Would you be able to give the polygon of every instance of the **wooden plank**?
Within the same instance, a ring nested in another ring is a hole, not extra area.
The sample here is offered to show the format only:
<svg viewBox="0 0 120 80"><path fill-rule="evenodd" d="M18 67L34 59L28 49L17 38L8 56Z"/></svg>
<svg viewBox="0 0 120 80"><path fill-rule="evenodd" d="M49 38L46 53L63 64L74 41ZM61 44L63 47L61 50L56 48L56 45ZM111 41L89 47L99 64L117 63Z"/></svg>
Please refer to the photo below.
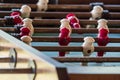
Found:
<svg viewBox="0 0 120 80"><path fill-rule="evenodd" d="M70 80L92 80L90 79L95 80L119 80L120 78L120 68L118 67L107 67L93 66L88 66L90 67L86 66L87 67L83 66L85 67L80 66L76 66L72 67L73 66L68 66L67 68L69 75Z"/></svg>
<svg viewBox="0 0 120 80"><path fill-rule="evenodd" d="M29 58L33 60L37 60L37 67L38 71L39 69L43 70L47 70L47 71L43 73L43 71L41 74L37 74L39 75L36 80L40 80L38 79L45 80L53 80L53 79L50 78L53 77L54 77L54 80L63 80L68 80L68 76L67 71L65 65L64 65L53 59L45 55L39 51L24 43L10 35L9 35L5 32L1 30L0 31L0 36L2 41L1 42L2 44L0 45L11 44L9 43L13 44L9 46L10 45L6 45L10 47L9 48L14 47L15 49L17 45L17 53L21 53L22 55L24 52L24 55L28 55L27 58ZM62 73L67 76L64 77L58 77L61 76L61 72ZM1 79L3 76L0 76ZM10 49L7 49L7 50L8 51ZM1 52L2 54L2 50L4 52L2 49ZM40 75L40 79L39 77ZM14 80L13 78L12 80Z"/></svg>

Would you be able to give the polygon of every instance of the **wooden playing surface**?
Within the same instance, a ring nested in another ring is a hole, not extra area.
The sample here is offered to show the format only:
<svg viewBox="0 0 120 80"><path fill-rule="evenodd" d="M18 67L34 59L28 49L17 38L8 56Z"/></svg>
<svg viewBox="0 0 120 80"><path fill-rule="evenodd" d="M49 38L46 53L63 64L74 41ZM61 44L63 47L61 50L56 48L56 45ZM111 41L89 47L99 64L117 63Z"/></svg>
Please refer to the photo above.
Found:
<svg viewBox="0 0 120 80"><path fill-rule="evenodd" d="M8 41L4 39L2 38L4 37L0 37L1 42L0 43L0 58L4 58L9 57L10 49L11 47L16 49L17 53L18 60L17 65L15 69L17 69L24 69L18 72L22 72L18 74L17 70L15 73L9 74L1 73L1 70L0 73L0 79L5 80L24 80L22 79L27 80L32 80L28 78L30 78L30 74L24 73L26 74L22 74L22 73L24 70L25 69L30 69L30 67L28 65L28 61L33 59L34 60L36 61L37 69L37 75L35 80L58 80L58 76L56 72L56 69L54 65L53 66L54 62L54 61L55 60L51 61L50 58L47 57L46 59L49 61L50 61L50 63L45 60L41 59L40 59L39 55L40 56L39 54L41 54L41 52L35 50L31 47L27 45L26 44L25 46L23 42L24 47L23 45L23 48L19 48L17 43L17 45L15 45L15 44ZM10 68L9 63L10 62L3 62L6 60L4 60L0 62L0 69L11 69L11 71L11 73L13 69ZM11 38L12 41L14 42L14 40L13 36L12 38L10 37L9 36L7 37ZM32 49L27 50L29 51L25 50L25 48L28 49L28 47ZM21 43L21 41L19 42L20 41L15 41L16 42ZM33 51L33 54L29 53ZM46 56L42 56L44 55L41 56L45 58ZM4 36L6 36L5 33ZM52 65L52 61L53 62L53 63ZM18 44L20 45L22 44ZM36 54L34 54L35 52ZM37 55L39 56L35 56Z"/></svg>
<svg viewBox="0 0 120 80"><path fill-rule="evenodd" d="M56 72L54 67L45 63L43 62L45 61L41 61L36 59L37 65L37 74L38 72L36 79L34 80L57 80L57 77ZM24 73L26 74L19 74L15 73L17 74L0 74L0 79L5 80L22 80L20 79L24 80L22 79L26 80L29 80L29 76L30 78L29 74ZM18 54L19 58L21 58L28 59L28 60L33 58L35 58L29 55L25 53L27 53L27 52L19 50L16 51L20 54ZM29 68L28 63L28 61L19 61L17 64L16 70L18 68ZM8 51L4 51L3 49L3 51L1 50L0 54L1 58L8 57L9 57L9 49ZM10 69L9 63L0 63L0 69ZM22 71L21 69L20 73Z"/></svg>

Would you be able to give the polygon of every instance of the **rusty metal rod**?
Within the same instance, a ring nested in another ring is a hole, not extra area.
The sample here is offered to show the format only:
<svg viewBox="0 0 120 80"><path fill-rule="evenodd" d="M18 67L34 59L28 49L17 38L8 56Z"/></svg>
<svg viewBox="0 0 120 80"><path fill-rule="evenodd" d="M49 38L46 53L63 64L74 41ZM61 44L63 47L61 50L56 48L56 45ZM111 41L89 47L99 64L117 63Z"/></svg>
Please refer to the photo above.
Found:
<svg viewBox="0 0 120 80"><path fill-rule="evenodd" d="M54 25L59 27L60 25L60 20L62 19L33 19L33 26L38 26L36 27L43 25L41 26L46 25L52 25L53 26ZM98 25L97 20L93 20L93 21L81 19L80 22L81 25L89 25L87 24L92 25L97 25L97 23ZM115 25L119 25L120 21L120 20L108 20L108 26L110 26L114 25L115 27ZM1 26L5 25L6 20L4 18L0 18L0 24ZM7 24L6 23L6 25L7 25Z"/></svg>
<svg viewBox="0 0 120 80"><path fill-rule="evenodd" d="M35 29L34 27L35 33L59 33L59 31L60 33L59 28L39 28L35 27ZM79 28L81 29L72 29L72 33L80 33L78 34L87 33L98 33L98 29L94 28L88 28L90 29L83 28ZM17 32L15 28L11 27L0 27L1 30L8 32ZM113 34L118 33L116 34L120 33L120 28L109 28L109 33L115 33Z"/></svg>
<svg viewBox="0 0 120 80"><path fill-rule="evenodd" d="M72 33L80 33L78 34L87 33L98 33L98 29L94 28L88 28L90 29L83 28L79 28L81 29L72 29ZM35 28L35 32L38 33L59 33L59 31L60 33L59 28ZM120 33L120 28L109 28L109 33ZM1 29L1 28L0 27L0 29Z"/></svg>
<svg viewBox="0 0 120 80"><path fill-rule="evenodd" d="M48 36L33 36L32 38L34 43L35 42L58 42L59 40L59 38L55 36L50 36L52 37ZM69 41L74 42L83 42L84 41L83 38L79 37L71 37L71 40ZM109 38L109 43L120 43L120 38ZM93 38L95 39L95 43L96 42L99 40L97 38Z"/></svg>
<svg viewBox="0 0 120 80"><path fill-rule="evenodd" d="M30 13L30 17L42 17L55 18L63 18L69 13L71 12L60 12L61 11L57 12L53 11L54 12L50 11L52 12L48 11L50 12L39 12L33 11ZM80 19L89 19L91 16L90 12L72 12L73 13ZM109 19L120 19L120 12L110 12L109 15ZM0 11L0 17L9 16L11 12L12 11Z"/></svg>
<svg viewBox="0 0 120 80"><path fill-rule="evenodd" d="M90 11L91 6L89 5L82 4L80 5L75 5L63 4L65 5L61 4L57 4L57 5L52 4L48 4L48 10L81 10L79 11L85 10L86 11ZM18 8L22 8L20 7L24 4L15 4L11 3L13 4L7 3L0 3L0 7L1 5L0 9L11 10L9 9ZM106 4L108 5L102 5L105 7L103 8L111 11L120 11L120 5L115 4L117 5L115 5L111 4L113 5L108 4L110 5ZM29 5L32 9L33 10L37 10L37 5L35 4L26 4Z"/></svg>
<svg viewBox="0 0 120 80"><path fill-rule="evenodd" d="M52 24L56 25L60 25L60 20L62 19L33 19L33 25L54 25ZM80 22L81 25L88 25L86 24L93 25L91 24L96 25L98 24L97 21L98 20L89 21L91 20L85 20L81 19ZM108 25L119 25L120 21L120 20L108 20Z"/></svg>
<svg viewBox="0 0 120 80"><path fill-rule="evenodd" d="M60 62L120 62L120 57L51 57L54 59Z"/></svg>
<svg viewBox="0 0 120 80"><path fill-rule="evenodd" d="M32 46L38 50L43 51L71 51L76 52L83 51L83 47L79 46ZM102 46L98 46L100 47L95 47L95 52L103 51L104 52L120 52L120 47L114 47Z"/></svg>
<svg viewBox="0 0 120 80"><path fill-rule="evenodd" d="M66 51L79 52L83 51L83 47L81 46L31 46L34 48L40 51ZM120 47L118 46L95 46L94 48L96 49L93 51L98 52L102 51L105 52L120 52ZM9 49L12 47L8 46L0 46L2 49Z"/></svg>
<svg viewBox="0 0 120 80"><path fill-rule="evenodd" d="M120 57L51 57L54 59L61 62L120 62ZM4 58L0 58L0 62L6 63L4 62L10 62L10 58L6 58L8 57ZM28 61L28 60L24 58L21 59L19 58L17 59L18 61L16 62L23 62L21 63L26 62Z"/></svg>

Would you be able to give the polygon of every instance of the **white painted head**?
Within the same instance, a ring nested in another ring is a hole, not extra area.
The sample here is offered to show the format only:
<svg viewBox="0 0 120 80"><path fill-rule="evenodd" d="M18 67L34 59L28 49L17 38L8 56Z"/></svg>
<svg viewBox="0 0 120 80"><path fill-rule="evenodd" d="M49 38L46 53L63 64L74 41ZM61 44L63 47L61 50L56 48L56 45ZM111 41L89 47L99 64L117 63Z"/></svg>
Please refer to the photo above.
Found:
<svg viewBox="0 0 120 80"><path fill-rule="evenodd" d="M31 7L27 5L22 5L24 6L21 6L20 12L22 13L22 17L25 18L30 16L31 8Z"/></svg>

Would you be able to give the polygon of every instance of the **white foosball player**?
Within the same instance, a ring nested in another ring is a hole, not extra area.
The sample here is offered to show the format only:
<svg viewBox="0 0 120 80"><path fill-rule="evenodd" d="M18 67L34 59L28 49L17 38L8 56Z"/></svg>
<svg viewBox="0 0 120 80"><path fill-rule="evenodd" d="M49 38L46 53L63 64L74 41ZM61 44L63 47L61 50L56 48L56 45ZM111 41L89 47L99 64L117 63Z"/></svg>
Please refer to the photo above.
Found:
<svg viewBox="0 0 120 80"><path fill-rule="evenodd" d="M93 44L95 41L93 37L86 37L85 36L84 41L82 45L83 49L83 56L86 57L90 56L94 51L94 44ZM84 66L88 65L87 64L86 62L81 64Z"/></svg>
<svg viewBox="0 0 120 80"><path fill-rule="evenodd" d="M31 11L31 7L30 7L27 5L23 5L22 7L21 5L20 13L21 11L21 16L24 18L29 18L30 16Z"/></svg>
<svg viewBox="0 0 120 80"><path fill-rule="evenodd" d="M22 36L20 39L24 42L29 45L31 45L32 38L31 37L26 35L27 36Z"/></svg>
<svg viewBox="0 0 120 80"><path fill-rule="evenodd" d="M37 7L38 11L46 11L48 8L48 4L49 0L39 0L37 3L37 4L38 9Z"/></svg>
<svg viewBox="0 0 120 80"><path fill-rule="evenodd" d="M103 9L101 6L94 6L91 12L90 12L92 16L91 16L89 20L97 20L101 18L102 17ZM88 25L85 27L90 28L95 28L95 25Z"/></svg>
<svg viewBox="0 0 120 80"><path fill-rule="evenodd" d="M95 21L98 17L98 19L102 17L103 9L101 6L94 6L92 11L90 12L92 15L91 19L92 17Z"/></svg>

